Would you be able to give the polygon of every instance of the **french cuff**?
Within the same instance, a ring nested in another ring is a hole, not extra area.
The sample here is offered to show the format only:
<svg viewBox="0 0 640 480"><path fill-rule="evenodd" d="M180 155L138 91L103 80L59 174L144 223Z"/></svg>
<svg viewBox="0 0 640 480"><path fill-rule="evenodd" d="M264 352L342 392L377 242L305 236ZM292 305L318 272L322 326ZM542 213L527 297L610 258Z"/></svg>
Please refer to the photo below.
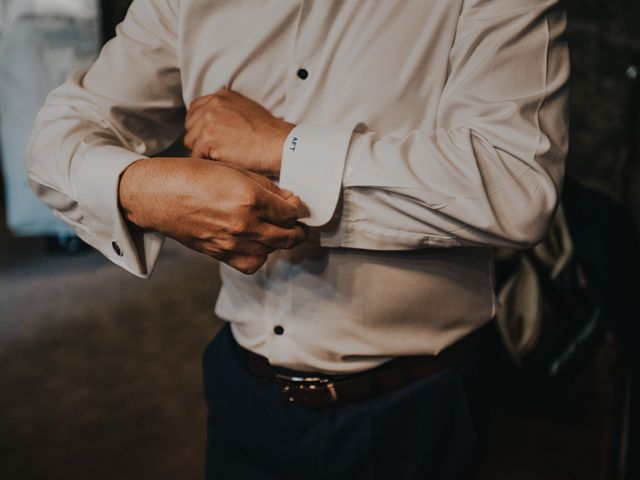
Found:
<svg viewBox="0 0 640 480"><path fill-rule="evenodd" d="M122 215L118 202L118 192L120 176L129 165L145 157L118 146L93 146L90 151L85 154L81 165L76 172L75 181L77 188L77 199L83 215L82 223L87 227L77 232L79 237L98 250L114 263L137 276L147 279L153 269L165 237L155 232L134 231Z"/></svg>
<svg viewBox="0 0 640 480"><path fill-rule="evenodd" d="M322 226L331 220L339 200L345 163L352 135L358 123L353 121L329 126L299 125L293 128L284 143L279 183L280 187L290 190L300 197L308 208L309 215L299 220L311 227Z"/></svg>

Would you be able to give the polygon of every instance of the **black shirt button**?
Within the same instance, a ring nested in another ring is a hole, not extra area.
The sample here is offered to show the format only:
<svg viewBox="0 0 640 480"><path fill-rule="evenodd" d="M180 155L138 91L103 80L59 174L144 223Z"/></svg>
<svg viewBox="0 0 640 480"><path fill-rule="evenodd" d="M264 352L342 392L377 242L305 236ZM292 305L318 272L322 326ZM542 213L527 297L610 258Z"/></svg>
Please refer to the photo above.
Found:
<svg viewBox="0 0 640 480"><path fill-rule="evenodd" d="M303 68L301 68L297 70L297 75L300 79L305 80L308 76L309 74L307 70Z"/></svg>
<svg viewBox="0 0 640 480"><path fill-rule="evenodd" d="M118 256L122 257L123 255L123 253L117 242L114 240L112 243L112 247L114 251Z"/></svg>
<svg viewBox="0 0 640 480"><path fill-rule="evenodd" d="M284 329L282 326L278 325L276 326L275 326L273 330L276 335L283 335L284 331Z"/></svg>

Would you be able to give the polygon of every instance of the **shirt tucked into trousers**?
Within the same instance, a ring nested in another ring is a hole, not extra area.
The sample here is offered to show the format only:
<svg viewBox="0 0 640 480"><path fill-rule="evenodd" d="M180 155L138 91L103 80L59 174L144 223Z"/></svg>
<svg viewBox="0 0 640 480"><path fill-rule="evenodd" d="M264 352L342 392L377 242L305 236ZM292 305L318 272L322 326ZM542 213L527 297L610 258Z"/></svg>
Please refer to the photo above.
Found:
<svg viewBox="0 0 640 480"><path fill-rule="evenodd" d="M483 372L491 363L482 353L483 346L491 347L491 335L486 335L478 350L458 365L414 382L406 387L379 397L354 403L341 408L311 409L289 403L280 388L253 372L244 360L227 324L209 345L203 357L205 395L209 406L206 480L372 480L376 479L425 480L468 480L478 463L477 445L485 425L477 418L487 407L484 389L491 388Z"/></svg>

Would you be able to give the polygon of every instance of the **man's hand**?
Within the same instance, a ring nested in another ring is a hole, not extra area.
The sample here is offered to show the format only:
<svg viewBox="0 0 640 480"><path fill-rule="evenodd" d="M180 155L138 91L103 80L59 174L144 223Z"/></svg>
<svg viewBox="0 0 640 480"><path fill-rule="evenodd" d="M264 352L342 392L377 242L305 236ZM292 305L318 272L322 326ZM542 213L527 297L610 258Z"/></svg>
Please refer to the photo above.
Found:
<svg viewBox="0 0 640 480"><path fill-rule="evenodd" d="M139 160L128 167L121 176L119 190L120 205L126 218L140 228L157 231L175 239L191 248L211 256L242 272L250 274L258 270L273 250L293 248L307 237L304 228L297 223L297 218L305 214L301 200L290 192L281 189L264 177L227 164L198 159L153 158Z"/></svg>
<svg viewBox="0 0 640 480"><path fill-rule="evenodd" d="M270 176L279 176L283 145L289 133L295 125L275 117L261 105L234 91L227 89L222 89L213 94L198 98L191 103L185 124L186 133L184 142L186 146L192 150L192 158L207 158L232 163L248 170Z"/></svg>

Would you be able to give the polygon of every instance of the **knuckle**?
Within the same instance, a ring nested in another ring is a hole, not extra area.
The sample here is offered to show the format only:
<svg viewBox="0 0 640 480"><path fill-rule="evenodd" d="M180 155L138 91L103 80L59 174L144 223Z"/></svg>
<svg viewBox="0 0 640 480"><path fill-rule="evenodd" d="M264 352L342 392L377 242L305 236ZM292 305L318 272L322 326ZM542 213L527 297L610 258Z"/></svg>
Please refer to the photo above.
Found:
<svg viewBox="0 0 640 480"><path fill-rule="evenodd" d="M237 240L233 237L228 237L230 238L219 239L216 243L223 253L223 255L227 255L232 252L237 248Z"/></svg>
<svg viewBox="0 0 640 480"><path fill-rule="evenodd" d="M246 232L248 229L249 223L246 218L240 217L235 218L229 223L228 228L229 232L235 235L239 235Z"/></svg>
<svg viewBox="0 0 640 480"><path fill-rule="evenodd" d="M206 155L207 157L212 159L220 157L219 156L219 152L218 148L214 145L207 145L206 150Z"/></svg>
<svg viewBox="0 0 640 480"><path fill-rule="evenodd" d="M210 102L209 102L211 106L215 107L219 107L223 105L224 104L226 99L225 95L222 90L214 94L211 98Z"/></svg>
<svg viewBox="0 0 640 480"><path fill-rule="evenodd" d="M250 188L245 188L238 191L238 199L237 199L239 206L247 208L252 209L257 206L258 200L256 192Z"/></svg>
<svg viewBox="0 0 640 480"><path fill-rule="evenodd" d="M214 94L218 97L223 98L229 95L230 91L228 88L224 87L221 88Z"/></svg>
<svg viewBox="0 0 640 480"><path fill-rule="evenodd" d="M212 238L212 233L208 226L203 224L198 223L190 227L189 235L197 242L202 245L210 245Z"/></svg>
<svg viewBox="0 0 640 480"><path fill-rule="evenodd" d="M227 251L234 251L239 247L239 243L237 239L238 238L232 237L225 240L224 244L226 248Z"/></svg>
<svg viewBox="0 0 640 480"><path fill-rule="evenodd" d="M203 118L206 123L206 125L204 129L204 132L209 132L212 130L212 126L215 122L217 117L216 113L212 110L208 110L203 114Z"/></svg>

